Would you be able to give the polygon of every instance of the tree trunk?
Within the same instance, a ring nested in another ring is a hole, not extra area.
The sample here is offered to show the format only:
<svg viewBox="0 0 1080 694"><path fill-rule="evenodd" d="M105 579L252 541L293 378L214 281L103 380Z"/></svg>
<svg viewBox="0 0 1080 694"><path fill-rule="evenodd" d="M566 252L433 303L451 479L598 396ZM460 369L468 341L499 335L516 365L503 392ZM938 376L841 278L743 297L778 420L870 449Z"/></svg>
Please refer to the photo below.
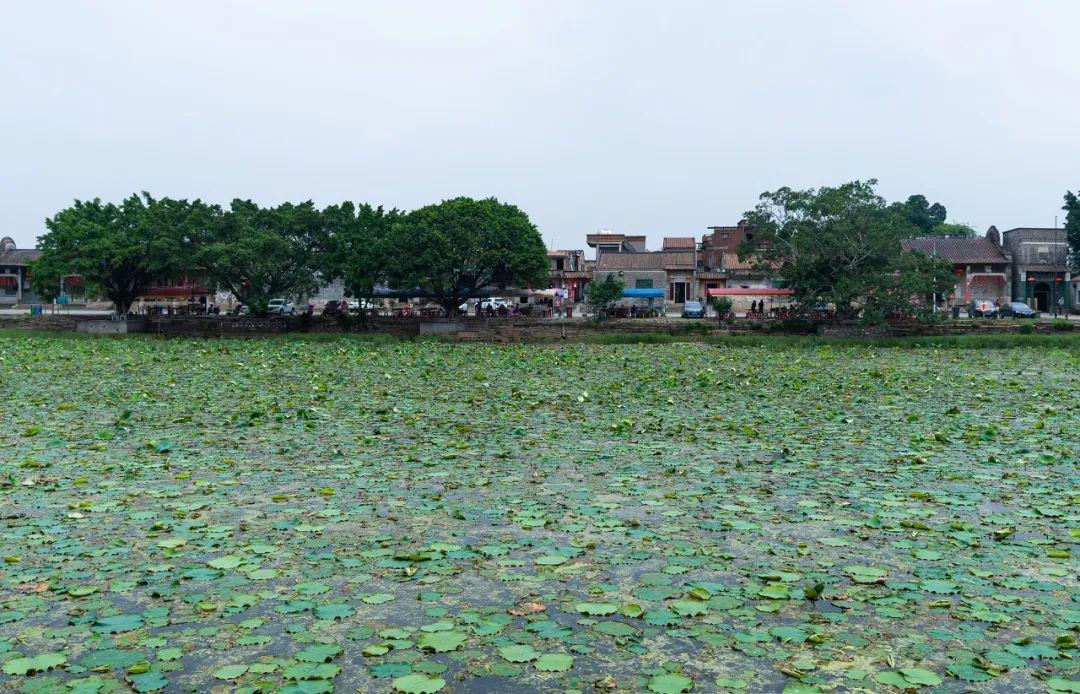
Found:
<svg viewBox="0 0 1080 694"><path fill-rule="evenodd" d="M134 297L123 291L115 290L106 294L110 300L114 303L114 311L117 316L122 316L126 315L133 301Z"/></svg>

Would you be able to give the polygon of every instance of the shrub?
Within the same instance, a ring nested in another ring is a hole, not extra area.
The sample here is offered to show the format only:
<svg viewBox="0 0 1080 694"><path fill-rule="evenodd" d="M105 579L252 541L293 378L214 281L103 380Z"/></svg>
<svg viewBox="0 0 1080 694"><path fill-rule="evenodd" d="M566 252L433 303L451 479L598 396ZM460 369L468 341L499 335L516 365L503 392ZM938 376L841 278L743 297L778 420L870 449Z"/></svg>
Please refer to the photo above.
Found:
<svg viewBox="0 0 1080 694"><path fill-rule="evenodd" d="M1072 331L1074 328L1073 322L1067 319L1055 319L1052 323L1052 329L1059 332Z"/></svg>
<svg viewBox="0 0 1080 694"><path fill-rule="evenodd" d="M1034 323L1030 321L1025 321L1020 324L1019 331L1022 334L1032 334L1035 329Z"/></svg>
<svg viewBox="0 0 1080 694"><path fill-rule="evenodd" d="M725 316L731 313L733 308L733 303L730 298L722 296L713 296L710 301L710 305L719 317Z"/></svg>

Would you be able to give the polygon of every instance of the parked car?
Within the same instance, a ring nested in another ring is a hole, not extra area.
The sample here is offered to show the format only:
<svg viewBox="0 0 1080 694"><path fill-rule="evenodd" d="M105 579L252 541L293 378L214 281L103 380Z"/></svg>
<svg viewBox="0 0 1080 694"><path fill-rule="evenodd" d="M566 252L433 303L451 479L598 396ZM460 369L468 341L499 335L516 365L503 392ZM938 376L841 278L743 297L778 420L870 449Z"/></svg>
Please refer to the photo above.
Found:
<svg viewBox="0 0 1080 694"><path fill-rule="evenodd" d="M705 307L703 302L693 301L688 301L683 304L682 312L681 314L683 318L705 318Z"/></svg>
<svg viewBox="0 0 1080 694"><path fill-rule="evenodd" d="M1000 315L1004 317L1035 318L1038 314L1026 304L1022 302L1008 302L1001 307L1000 311Z"/></svg>
<svg viewBox="0 0 1080 694"><path fill-rule="evenodd" d="M347 310L353 312L358 312L361 308L361 301L357 299L348 299L344 300L347 305ZM366 301L363 303L367 303Z"/></svg>
<svg viewBox="0 0 1080 694"><path fill-rule="evenodd" d="M278 298L269 301L267 308L267 313L270 315L295 315L296 312L294 303L290 300Z"/></svg>
<svg viewBox="0 0 1080 694"><path fill-rule="evenodd" d="M971 315L975 317L997 317L999 313L999 309L993 302L987 301L973 301L971 309Z"/></svg>
<svg viewBox="0 0 1080 694"><path fill-rule="evenodd" d="M511 303L507 299L500 297L489 297L479 300L480 306L482 311L497 311L501 309L509 309ZM459 312L466 313L472 308L475 308L475 300L469 300L458 307Z"/></svg>
<svg viewBox="0 0 1080 694"><path fill-rule="evenodd" d="M328 300L324 306L322 313L325 315L347 315L350 309L347 300Z"/></svg>

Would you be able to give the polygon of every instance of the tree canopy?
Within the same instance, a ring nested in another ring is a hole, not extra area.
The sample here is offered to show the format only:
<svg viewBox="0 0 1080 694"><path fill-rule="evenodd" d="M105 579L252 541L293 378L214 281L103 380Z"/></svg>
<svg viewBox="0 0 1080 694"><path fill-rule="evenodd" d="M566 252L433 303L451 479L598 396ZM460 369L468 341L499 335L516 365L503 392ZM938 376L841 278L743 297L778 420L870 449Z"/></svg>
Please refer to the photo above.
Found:
<svg viewBox="0 0 1080 694"><path fill-rule="evenodd" d="M916 310L920 299L941 290L950 270L946 265L902 250L901 240L919 234L902 205L889 205L875 192L876 180L850 182L836 187L801 190L786 187L762 194L760 204L746 216L755 233L740 248L741 257L753 256L761 269L783 278L784 286L793 290L795 303L805 309L821 304L833 304L840 315L854 316L861 304L868 309L866 316L880 315L879 310Z"/></svg>
<svg viewBox="0 0 1080 694"><path fill-rule="evenodd" d="M323 233L319 243L317 266L324 280L342 279L347 294L351 296L371 296L375 285L386 280L386 243L393 225L403 216L397 209L386 211L380 206L344 202L338 205L329 206L323 210Z"/></svg>
<svg viewBox="0 0 1080 694"><path fill-rule="evenodd" d="M525 213L516 206L499 202L494 198L478 200L460 197L420 208L406 215L394 225L386 246L386 277L395 287L403 289L417 288L430 295L452 316L461 302L479 296L487 288L526 287L546 283L548 263L544 242L536 227Z"/></svg>
<svg viewBox="0 0 1080 694"><path fill-rule="evenodd" d="M1066 212L1065 226L1066 238L1068 243L1070 268L1075 273L1080 273L1080 198L1070 191L1066 191L1064 198L1065 204L1062 209Z"/></svg>
<svg viewBox="0 0 1080 694"><path fill-rule="evenodd" d="M917 229L919 233L924 234L933 233L934 228L945 223L947 212L945 206L937 202L930 204L926 197L920 194L916 194L908 197L906 201L893 203L894 208L903 215L907 222Z"/></svg>
<svg viewBox="0 0 1080 694"><path fill-rule="evenodd" d="M228 290L256 314L263 314L270 299L277 297L291 297L315 291L318 287L316 275L316 252L324 233L322 213L310 201L298 204L286 203L270 208L262 208L252 201L235 199L227 212L217 215L198 245L197 261L211 286Z"/></svg>
<svg viewBox="0 0 1080 694"><path fill-rule="evenodd" d="M38 241L43 254L32 266L33 281L38 293L47 298L58 296L61 277L80 276L88 292L99 293L112 301L118 314L126 314L134 300L155 282L175 277L189 270L193 240L203 234L214 218L214 208L199 201L176 200L168 198L155 199L146 192L125 198L120 204L106 203L97 198L89 201L76 201L46 221L47 231Z"/></svg>

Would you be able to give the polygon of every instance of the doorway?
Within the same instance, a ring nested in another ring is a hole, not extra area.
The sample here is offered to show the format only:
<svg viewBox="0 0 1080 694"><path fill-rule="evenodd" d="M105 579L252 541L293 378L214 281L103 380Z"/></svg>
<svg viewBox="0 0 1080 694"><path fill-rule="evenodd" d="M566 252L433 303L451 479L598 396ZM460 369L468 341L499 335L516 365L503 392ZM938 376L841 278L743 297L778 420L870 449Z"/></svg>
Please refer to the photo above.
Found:
<svg viewBox="0 0 1080 694"><path fill-rule="evenodd" d="M1043 282L1039 282L1034 285L1033 294L1036 304L1035 309L1040 312L1048 312L1050 305L1050 295L1051 291L1049 283Z"/></svg>
<svg viewBox="0 0 1080 694"><path fill-rule="evenodd" d="M670 300L677 304L685 303L686 299L686 287L687 283L683 282L672 282L669 294Z"/></svg>

